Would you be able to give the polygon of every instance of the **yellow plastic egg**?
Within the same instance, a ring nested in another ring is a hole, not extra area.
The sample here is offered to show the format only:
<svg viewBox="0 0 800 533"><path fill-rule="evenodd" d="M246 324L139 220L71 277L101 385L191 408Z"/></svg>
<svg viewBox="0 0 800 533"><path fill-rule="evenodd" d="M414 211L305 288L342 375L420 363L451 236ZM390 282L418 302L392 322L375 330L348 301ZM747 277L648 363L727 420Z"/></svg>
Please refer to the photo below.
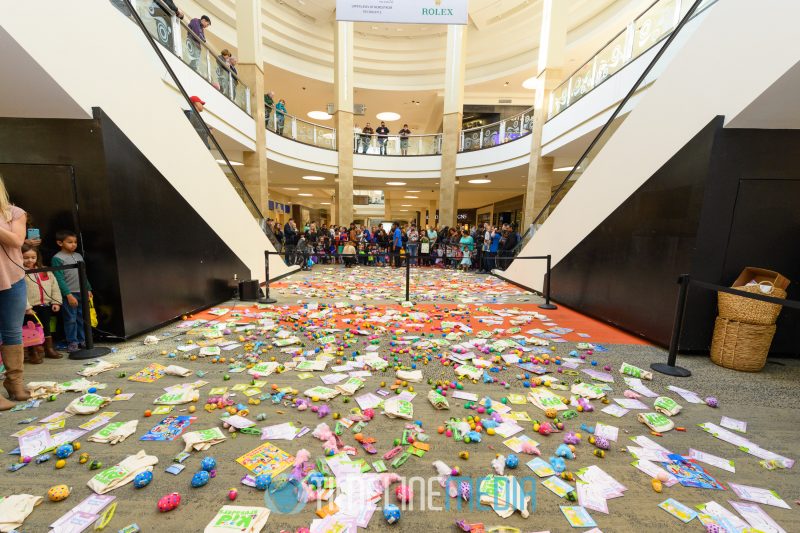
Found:
<svg viewBox="0 0 800 533"><path fill-rule="evenodd" d="M67 498L70 494L71 490L67 485L62 484L51 487L48 491L48 497L51 501L56 502L61 501Z"/></svg>
<svg viewBox="0 0 800 533"><path fill-rule="evenodd" d="M64 459L60 459L56 461L55 466L56 469L60 469L66 466L66 462Z"/></svg>

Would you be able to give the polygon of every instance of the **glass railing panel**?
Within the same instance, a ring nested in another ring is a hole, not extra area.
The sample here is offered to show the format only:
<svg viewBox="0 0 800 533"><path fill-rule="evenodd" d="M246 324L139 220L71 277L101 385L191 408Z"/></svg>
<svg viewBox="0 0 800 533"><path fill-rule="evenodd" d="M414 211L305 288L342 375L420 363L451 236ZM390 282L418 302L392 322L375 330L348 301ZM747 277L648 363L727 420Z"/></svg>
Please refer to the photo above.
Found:
<svg viewBox="0 0 800 533"><path fill-rule="evenodd" d="M315 146L316 144L315 140L316 132L314 124L309 123L300 119L293 118L293 139L304 144Z"/></svg>
<svg viewBox="0 0 800 533"><path fill-rule="evenodd" d="M616 37L597 54L596 59L596 69L594 83L593 85L596 86L622 68L626 62L625 54L626 50L627 36L627 32L622 32Z"/></svg>
<svg viewBox="0 0 800 533"><path fill-rule="evenodd" d="M336 130L325 126L315 125L316 131L316 146L326 149L332 150L336 150Z"/></svg>
<svg viewBox="0 0 800 533"><path fill-rule="evenodd" d="M570 105L570 92L569 79L567 79L551 93L551 101L548 116L548 118L551 118Z"/></svg>
<svg viewBox="0 0 800 533"><path fill-rule="evenodd" d="M461 147L460 151L464 152L469 151L477 150L482 147L481 138L481 128L474 128L462 131L461 140Z"/></svg>
<svg viewBox="0 0 800 533"><path fill-rule="evenodd" d="M180 27L180 38L182 53L181 60L199 75L211 83L212 80L209 74L209 58L205 48L203 47L202 42L189 28L181 24Z"/></svg>
<svg viewBox="0 0 800 533"><path fill-rule="evenodd" d="M522 113L502 120L498 122L484 126L462 130L460 140L459 152L464 152L487 148L514 141L533 132L534 109L530 108Z"/></svg>
<svg viewBox="0 0 800 533"><path fill-rule="evenodd" d="M632 56L637 57L656 43L671 31L677 23L677 16L678 0L660 0L635 20L634 25L634 35Z"/></svg>
<svg viewBox="0 0 800 533"><path fill-rule="evenodd" d="M495 146L502 144L501 140L500 131L500 124L498 123L496 124L488 125L482 128L482 137L481 144L482 148L487 148Z"/></svg>
<svg viewBox="0 0 800 533"><path fill-rule="evenodd" d="M571 90L570 95L570 105L571 105L593 89L594 85L594 60L591 60L584 65L574 74L570 78L570 86Z"/></svg>
<svg viewBox="0 0 800 533"><path fill-rule="evenodd" d="M384 141L376 135L368 136L358 133L354 133L354 153L370 155L404 156L437 155L441 153L441 134L421 135L412 135L405 138L398 135L388 135Z"/></svg>
<svg viewBox="0 0 800 533"><path fill-rule="evenodd" d="M336 129L312 123L292 116L288 114L280 114L273 110L268 116L266 125L267 129L277 134L304 144L315 146L326 149L332 150L336 150Z"/></svg>

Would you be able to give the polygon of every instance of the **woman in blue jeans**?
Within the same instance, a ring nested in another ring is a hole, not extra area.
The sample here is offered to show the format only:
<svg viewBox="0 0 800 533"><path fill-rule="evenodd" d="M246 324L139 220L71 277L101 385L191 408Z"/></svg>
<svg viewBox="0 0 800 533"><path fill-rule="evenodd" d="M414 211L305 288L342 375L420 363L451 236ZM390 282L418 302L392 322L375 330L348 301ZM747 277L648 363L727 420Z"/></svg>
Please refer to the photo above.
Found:
<svg viewBox="0 0 800 533"><path fill-rule="evenodd" d="M27 400L31 397L24 388L23 367L22 320L27 304L27 297L21 248L26 236L26 213L18 207L11 205L5 185L0 177L0 246L4 250L0 255L0 340L2 344L0 351L5 368L5 378L4 385L11 400ZM10 410L15 404L0 396L0 410Z"/></svg>

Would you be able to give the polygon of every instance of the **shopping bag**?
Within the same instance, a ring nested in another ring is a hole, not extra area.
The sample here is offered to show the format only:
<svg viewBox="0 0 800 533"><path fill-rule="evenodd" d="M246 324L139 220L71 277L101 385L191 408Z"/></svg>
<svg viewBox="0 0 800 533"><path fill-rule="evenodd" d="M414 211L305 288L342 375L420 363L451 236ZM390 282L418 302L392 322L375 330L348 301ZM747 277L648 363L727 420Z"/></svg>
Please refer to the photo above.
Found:
<svg viewBox="0 0 800 533"><path fill-rule="evenodd" d="M43 327L38 317L35 313L31 313L36 322L28 320L22 327L23 346L27 348L28 347L42 345L45 339Z"/></svg>

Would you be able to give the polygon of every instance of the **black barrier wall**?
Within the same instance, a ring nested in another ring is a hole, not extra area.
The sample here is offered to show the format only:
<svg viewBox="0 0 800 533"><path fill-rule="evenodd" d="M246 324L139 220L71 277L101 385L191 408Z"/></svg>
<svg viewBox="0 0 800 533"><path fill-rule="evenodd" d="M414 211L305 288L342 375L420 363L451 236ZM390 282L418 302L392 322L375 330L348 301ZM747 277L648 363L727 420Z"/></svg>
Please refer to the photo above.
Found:
<svg viewBox="0 0 800 533"><path fill-rule="evenodd" d="M149 330L184 313L216 304L229 298L228 281L237 273L240 279L249 279L249 270L196 212L99 108L90 120L0 118L0 168L12 199L34 216L47 241L62 227L79 231L90 280L94 290L101 329L120 337L127 337Z"/></svg>
<svg viewBox="0 0 800 533"><path fill-rule="evenodd" d="M665 346L669 344L677 296L676 281L681 273L710 282L729 286L745 266L754 266L775 270L794 281L787 297L796 300L800 294L800 248L795 243L800 222L800 149L800 131L782 130L723 129L723 117L717 117L668 161L649 180L553 268L552 295L556 301L616 325ZM690 289L680 347L682 352L708 352L716 311L716 295ZM772 354L800 355L800 313L784 311L779 319ZM620 172L625 172L624 162L620 163Z"/></svg>

